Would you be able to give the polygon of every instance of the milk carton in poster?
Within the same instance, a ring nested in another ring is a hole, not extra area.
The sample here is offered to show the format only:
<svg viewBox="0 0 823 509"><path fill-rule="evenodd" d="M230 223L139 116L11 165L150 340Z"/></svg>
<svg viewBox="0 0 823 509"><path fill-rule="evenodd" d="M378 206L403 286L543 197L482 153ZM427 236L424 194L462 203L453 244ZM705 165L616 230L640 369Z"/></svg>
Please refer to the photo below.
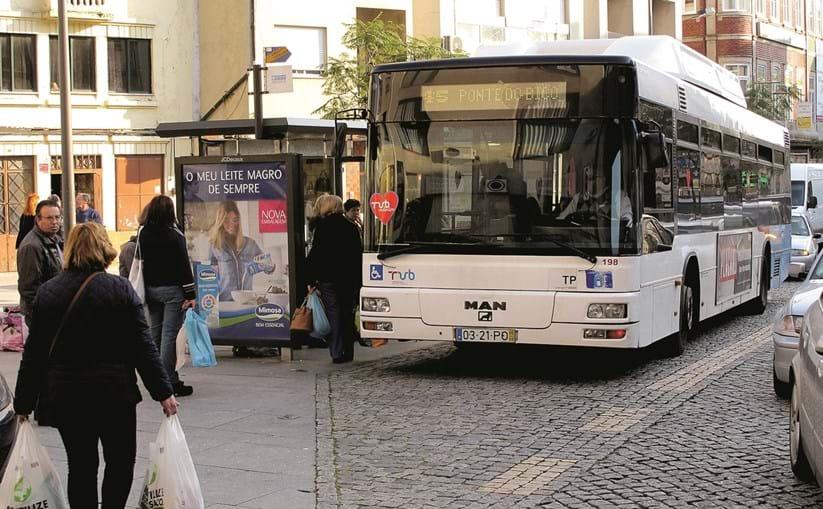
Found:
<svg viewBox="0 0 823 509"><path fill-rule="evenodd" d="M215 266L198 263L196 266L196 280L198 304L200 312L206 316L206 321L210 328L219 326L219 276Z"/></svg>

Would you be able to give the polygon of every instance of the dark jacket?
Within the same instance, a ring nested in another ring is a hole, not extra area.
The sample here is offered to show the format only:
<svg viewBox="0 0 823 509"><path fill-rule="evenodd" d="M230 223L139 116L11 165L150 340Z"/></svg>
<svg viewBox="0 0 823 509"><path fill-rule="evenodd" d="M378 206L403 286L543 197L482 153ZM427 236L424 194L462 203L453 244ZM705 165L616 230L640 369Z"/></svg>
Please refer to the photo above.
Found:
<svg viewBox="0 0 823 509"><path fill-rule="evenodd" d="M172 286L182 286L186 299L196 299L196 294L192 270L185 237L181 231L175 227L155 225L146 225L139 232L139 242L140 256L143 261L143 272L145 287Z"/></svg>
<svg viewBox="0 0 823 509"><path fill-rule="evenodd" d="M15 246L15 249L19 249L19 247L25 237L33 228L35 224L35 216L31 215L20 215L18 233Z"/></svg>
<svg viewBox="0 0 823 509"><path fill-rule="evenodd" d="M154 400L163 401L172 395L172 389L147 326L142 303L127 279L106 273L96 276L85 289L50 356L49 351L52 340L74 295L89 272L66 271L42 285L34 302L32 326L24 349L17 380L14 405L16 413L26 415L32 412L39 396L50 400L58 420L62 412L74 412L90 406L102 411L113 402L137 403L142 399L136 380L135 369ZM48 372L61 374L58 383L46 383Z"/></svg>
<svg viewBox="0 0 823 509"><path fill-rule="evenodd" d="M357 291L361 287L362 279L362 244L358 228L341 214L337 213L312 222L314 230L312 247L307 260L309 281L331 283L343 290Z"/></svg>
<svg viewBox="0 0 823 509"><path fill-rule="evenodd" d="M17 252L18 284L21 308L24 314L30 315L34 299L39 287L44 283L54 277L62 270L61 251L58 246L59 236L50 238L42 234L39 229L35 227L24 238Z"/></svg>
<svg viewBox="0 0 823 509"><path fill-rule="evenodd" d="M136 247L137 236L131 236L128 242L124 243L120 248L119 261L119 274L124 277L128 278L133 261Z"/></svg>

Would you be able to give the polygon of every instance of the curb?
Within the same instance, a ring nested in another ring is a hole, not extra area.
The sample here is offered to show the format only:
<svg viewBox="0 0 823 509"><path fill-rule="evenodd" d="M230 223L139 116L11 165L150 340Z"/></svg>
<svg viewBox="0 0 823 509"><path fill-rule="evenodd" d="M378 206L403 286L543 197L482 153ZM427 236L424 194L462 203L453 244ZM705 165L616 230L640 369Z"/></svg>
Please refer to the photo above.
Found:
<svg viewBox="0 0 823 509"><path fill-rule="evenodd" d="M332 432L333 428L333 414L331 406L331 398L330 383L328 374L317 374L316 379L316 457L315 461L316 509L337 509L340 505L338 493L337 473L335 463L335 446Z"/></svg>

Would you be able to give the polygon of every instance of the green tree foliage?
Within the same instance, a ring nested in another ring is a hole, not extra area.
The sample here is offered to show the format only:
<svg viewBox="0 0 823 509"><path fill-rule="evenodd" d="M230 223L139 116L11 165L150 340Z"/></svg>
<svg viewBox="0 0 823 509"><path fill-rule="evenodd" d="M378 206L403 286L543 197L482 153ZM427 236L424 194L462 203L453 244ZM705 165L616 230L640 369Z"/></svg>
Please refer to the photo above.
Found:
<svg viewBox="0 0 823 509"><path fill-rule="evenodd" d="M794 85L787 86L781 83L761 82L753 82L746 93L746 97L748 109L762 116L781 123L786 121L790 116L794 102L800 99L801 96L799 88Z"/></svg>
<svg viewBox="0 0 823 509"><path fill-rule="evenodd" d="M419 38L407 36L403 25L383 20L379 17L371 21L362 21L358 20L353 23L344 23L346 30L341 43L355 54L344 53L338 58L331 58L324 73L325 81L322 92L330 99L314 112L326 118L334 118L335 112L346 109L367 107L369 76L374 66L385 63L407 61L447 58L466 56L461 52L452 52L442 48L438 38Z"/></svg>

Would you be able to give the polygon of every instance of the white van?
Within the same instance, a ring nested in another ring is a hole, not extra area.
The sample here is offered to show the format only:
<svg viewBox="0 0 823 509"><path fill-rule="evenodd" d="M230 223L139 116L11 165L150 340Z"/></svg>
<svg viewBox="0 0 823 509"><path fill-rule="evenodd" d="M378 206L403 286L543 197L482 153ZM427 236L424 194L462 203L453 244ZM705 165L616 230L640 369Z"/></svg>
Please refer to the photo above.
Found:
<svg viewBox="0 0 823 509"><path fill-rule="evenodd" d="M791 164L792 210L801 213L807 217L812 228L817 233L823 233L823 200L823 179L823 164Z"/></svg>

